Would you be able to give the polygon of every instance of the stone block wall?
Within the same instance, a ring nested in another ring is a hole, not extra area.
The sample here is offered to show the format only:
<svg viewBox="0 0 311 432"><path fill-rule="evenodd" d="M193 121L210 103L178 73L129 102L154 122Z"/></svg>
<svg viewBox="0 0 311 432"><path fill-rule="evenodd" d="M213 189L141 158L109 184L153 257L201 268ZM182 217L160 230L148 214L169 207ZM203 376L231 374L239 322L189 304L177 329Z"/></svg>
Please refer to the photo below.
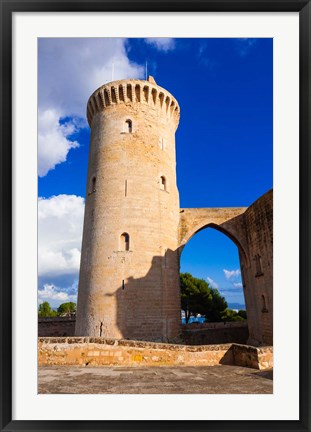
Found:
<svg viewBox="0 0 311 432"><path fill-rule="evenodd" d="M241 266L245 299L246 303L249 326L250 338L249 343L253 344L254 340L266 345L273 345L273 194L272 189L261 197L247 209L244 216L248 247L248 260L247 264L241 257Z"/></svg>
<svg viewBox="0 0 311 432"><path fill-rule="evenodd" d="M65 336L74 336L75 328L75 317L47 317L45 318L38 318L38 336L41 337L46 337L44 336L51 337L56 336L60 337Z"/></svg>
<svg viewBox="0 0 311 432"><path fill-rule="evenodd" d="M238 322L238 323L232 322L234 323L207 323L205 327L205 323L198 326L190 324L182 327L182 338L184 343L188 345L207 345L212 344L233 343L246 344L249 336L248 327L247 322L243 323Z"/></svg>
<svg viewBox="0 0 311 432"><path fill-rule="evenodd" d="M254 347L245 345L241 345L233 344L232 348L233 350L234 361L236 365L241 366L261 369L262 370L274 367L273 366L273 349L271 346L259 347Z"/></svg>
<svg viewBox="0 0 311 432"><path fill-rule="evenodd" d="M271 368L273 364L273 354L272 347L256 348L233 344L224 344L205 346L190 346L169 344L98 338L71 337L73 338L39 338L38 345L38 360L39 366L57 365L96 366L125 366L129 367L142 366L212 366L226 364L234 364L261 369Z"/></svg>
<svg viewBox="0 0 311 432"><path fill-rule="evenodd" d="M248 330L247 323L233 322L229 323L195 323L182 326L182 341L187 345L196 345L219 344L233 342L243 344L247 342L248 336ZM71 317L62 317L40 318L38 320L38 337L66 337L74 336L75 332L75 316Z"/></svg>

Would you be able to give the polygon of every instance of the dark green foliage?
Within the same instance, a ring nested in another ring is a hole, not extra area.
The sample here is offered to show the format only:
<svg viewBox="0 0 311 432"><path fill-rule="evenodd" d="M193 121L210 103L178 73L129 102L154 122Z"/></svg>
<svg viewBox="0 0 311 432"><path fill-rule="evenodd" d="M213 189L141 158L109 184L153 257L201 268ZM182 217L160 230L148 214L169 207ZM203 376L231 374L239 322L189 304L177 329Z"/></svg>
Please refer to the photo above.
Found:
<svg viewBox="0 0 311 432"><path fill-rule="evenodd" d="M245 321L246 317L246 311L240 310L242 311L237 312L231 309L227 309L223 311L221 315L221 320L224 321L228 322Z"/></svg>
<svg viewBox="0 0 311 432"><path fill-rule="evenodd" d="M38 314L39 317L52 317L57 316L57 315L56 311L53 310L48 302L46 302L46 301L39 305Z"/></svg>
<svg viewBox="0 0 311 432"><path fill-rule="evenodd" d="M246 310L239 310L238 313L238 315L246 320L247 319L247 315Z"/></svg>
<svg viewBox="0 0 311 432"><path fill-rule="evenodd" d="M56 311L53 310L48 302L46 302L46 301L39 305L38 314L39 317L46 317L65 316L69 316L75 314L76 310L76 303L70 302L64 303L60 305Z"/></svg>
<svg viewBox="0 0 311 432"><path fill-rule="evenodd" d="M75 314L76 310L76 303L72 302L68 302L60 305L57 310L58 316L69 316Z"/></svg>
<svg viewBox="0 0 311 432"><path fill-rule="evenodd" d="M221 320L221 312L227 308L227 304L224 298L219 294L218 290L211 288L207 282L202 279L195 278L189 273L181 273L180 276L181 298L181 306L185 313L186 321L187 324L191 315L195 316L199 314L205 317L206 321L213 322Z"/></svg>

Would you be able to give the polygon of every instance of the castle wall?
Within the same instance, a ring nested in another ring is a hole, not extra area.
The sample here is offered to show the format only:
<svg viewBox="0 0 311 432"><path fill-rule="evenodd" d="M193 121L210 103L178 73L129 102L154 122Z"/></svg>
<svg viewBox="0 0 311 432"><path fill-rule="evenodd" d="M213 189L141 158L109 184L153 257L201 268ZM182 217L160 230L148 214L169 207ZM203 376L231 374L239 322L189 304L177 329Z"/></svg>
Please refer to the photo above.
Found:
<svg viewBox="0 0 311 432"><path fill-rule="evenodd" d="M241 263L243 267L243 281L247 310L250 336L249 343L251 344L258 340L262 344L273 345L273 191L270 190L251 205L244 215L248 246L249 261L249 265L245 265L242 258Z"/></svg>
<svg viewBox="0 0 311 432"><path fill-rule="evenodd" d="M248 336L248 331L247 322L222 322L220 323L198 323L182 325L182 339L185 344L189 345L218 344L232 342L243 344L247 342ZM70 317L51 317L43 318L39 317L38 322L38 337L70 337L75 335L75 316Z"/></svg>
<svg viewBox="0 0 311 432"><path fill-rule="evenodd" d="M247 322L220 322L216 323L203 323L200 325L192 324L182 325L182 338L184 343L188 345L204 345L215 344L230 343L246 344L249 337L248 327Z"/></svg>
<svg viewBox="0 0 311 432"><path fill-rule="evenodd" d="M75 332L75 316L71 317L38 317L38 336L42 337L49 336L47 337L60 336L74 336Z"/></svg>
<svg viewBox="0 0 311 432"><path fill-rule="evenodd" d="M170 94L151 82L130 80L111 83L97 90L91 97L88 104L88 116L91 127L91 137L83 237L77 312L76 335L98 336L114 338L129 338L153 340L167 340L179 336L180 330L179 262L176 252L178 243L177 230L179 219L179 197L176 184L175 155L175 132L179 119L179 106Z"/></svg>

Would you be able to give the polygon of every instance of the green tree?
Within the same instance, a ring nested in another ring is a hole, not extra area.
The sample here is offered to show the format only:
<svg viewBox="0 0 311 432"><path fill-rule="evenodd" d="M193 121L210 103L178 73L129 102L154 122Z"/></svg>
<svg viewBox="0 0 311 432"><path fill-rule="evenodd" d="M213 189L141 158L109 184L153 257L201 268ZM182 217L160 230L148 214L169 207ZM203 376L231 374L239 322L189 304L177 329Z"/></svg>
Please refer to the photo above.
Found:
<svg viewBox="0 0 311 432"><path fill-rule="evenodd" d="M227 304L225 300L216 289L210 288L209 284L202 279L195 278L189 273L180 273L181 299L181 303L182 309L185 313L186 322L187 324L191 315L197 316L199 314L204 315L207 321L220 320L220 315L223 310L227 308Z"/></svg>
<svg viewBox="0 0 311 432"><path fill-rule="evenodd" d="M219 291L216 289L210 288L212 299L211 307L210 308L205 315L206 321L211 322L217 322L221 321L221 315L224 310L228 307L228 305L224 297L220 295Z"/></svg>
<svg viewBox="0 0 311 432"><path fill-rule="evenodd" d="M39 305L38 314L39 317L52 317L57 315L56 311L53 310L48 302L47 303L46 301Z"/></svg>
<svg viewBox="0 0 311 432"><path fill-rule="evenodd" d="M247 315L246 310L239 310L238 313L238 315L246 320L247 319Z"/></svg>
<svg viewBox="0 0 311 432"><path fill-rule="evenodd" d="M62 304L58 307L57 312L59 316L69 316L75 314L76 310L76 303L72 302L68 302Z"/></svg>
<svg viewBox="0 0 311 432"><path fill-rule="evenodd" d="M246 321L244 320L246 319L241 316L235 310L229 309L227 309L223 311L221 315L221 320L224 321L229 322Z"/></svg>

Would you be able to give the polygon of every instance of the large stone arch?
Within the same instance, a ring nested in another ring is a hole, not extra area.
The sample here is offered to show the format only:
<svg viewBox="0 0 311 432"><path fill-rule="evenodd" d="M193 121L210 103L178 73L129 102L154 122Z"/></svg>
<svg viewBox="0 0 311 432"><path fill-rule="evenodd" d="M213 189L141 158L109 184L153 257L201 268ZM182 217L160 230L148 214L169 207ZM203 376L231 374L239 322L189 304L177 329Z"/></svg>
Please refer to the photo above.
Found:
<svg viewBox="0 0 311 432"><path fill-rule="evenodd" d="M180 210L179 241L180 251L195 234L208 227L214 228L229 237L236 245L245 265L249 266L249 261L247 239L245 233L245 225L243 215L247 209L247 207L242 207L240 208L185 208Z"/></svg>
<svg viewBox="0 0 311 432"><path fill-rule="evenodd" d="M249 207L229 208L188 208L180 209L180 218L178 234L179 238L179 258L183 248L196 233L208 226L218 230L228 236L237 246L239 251L242 281L248 317L249 337L249 344L272 345L273 341L273 239L272 231L273 217L273 194L271 189Z"/></svg>

